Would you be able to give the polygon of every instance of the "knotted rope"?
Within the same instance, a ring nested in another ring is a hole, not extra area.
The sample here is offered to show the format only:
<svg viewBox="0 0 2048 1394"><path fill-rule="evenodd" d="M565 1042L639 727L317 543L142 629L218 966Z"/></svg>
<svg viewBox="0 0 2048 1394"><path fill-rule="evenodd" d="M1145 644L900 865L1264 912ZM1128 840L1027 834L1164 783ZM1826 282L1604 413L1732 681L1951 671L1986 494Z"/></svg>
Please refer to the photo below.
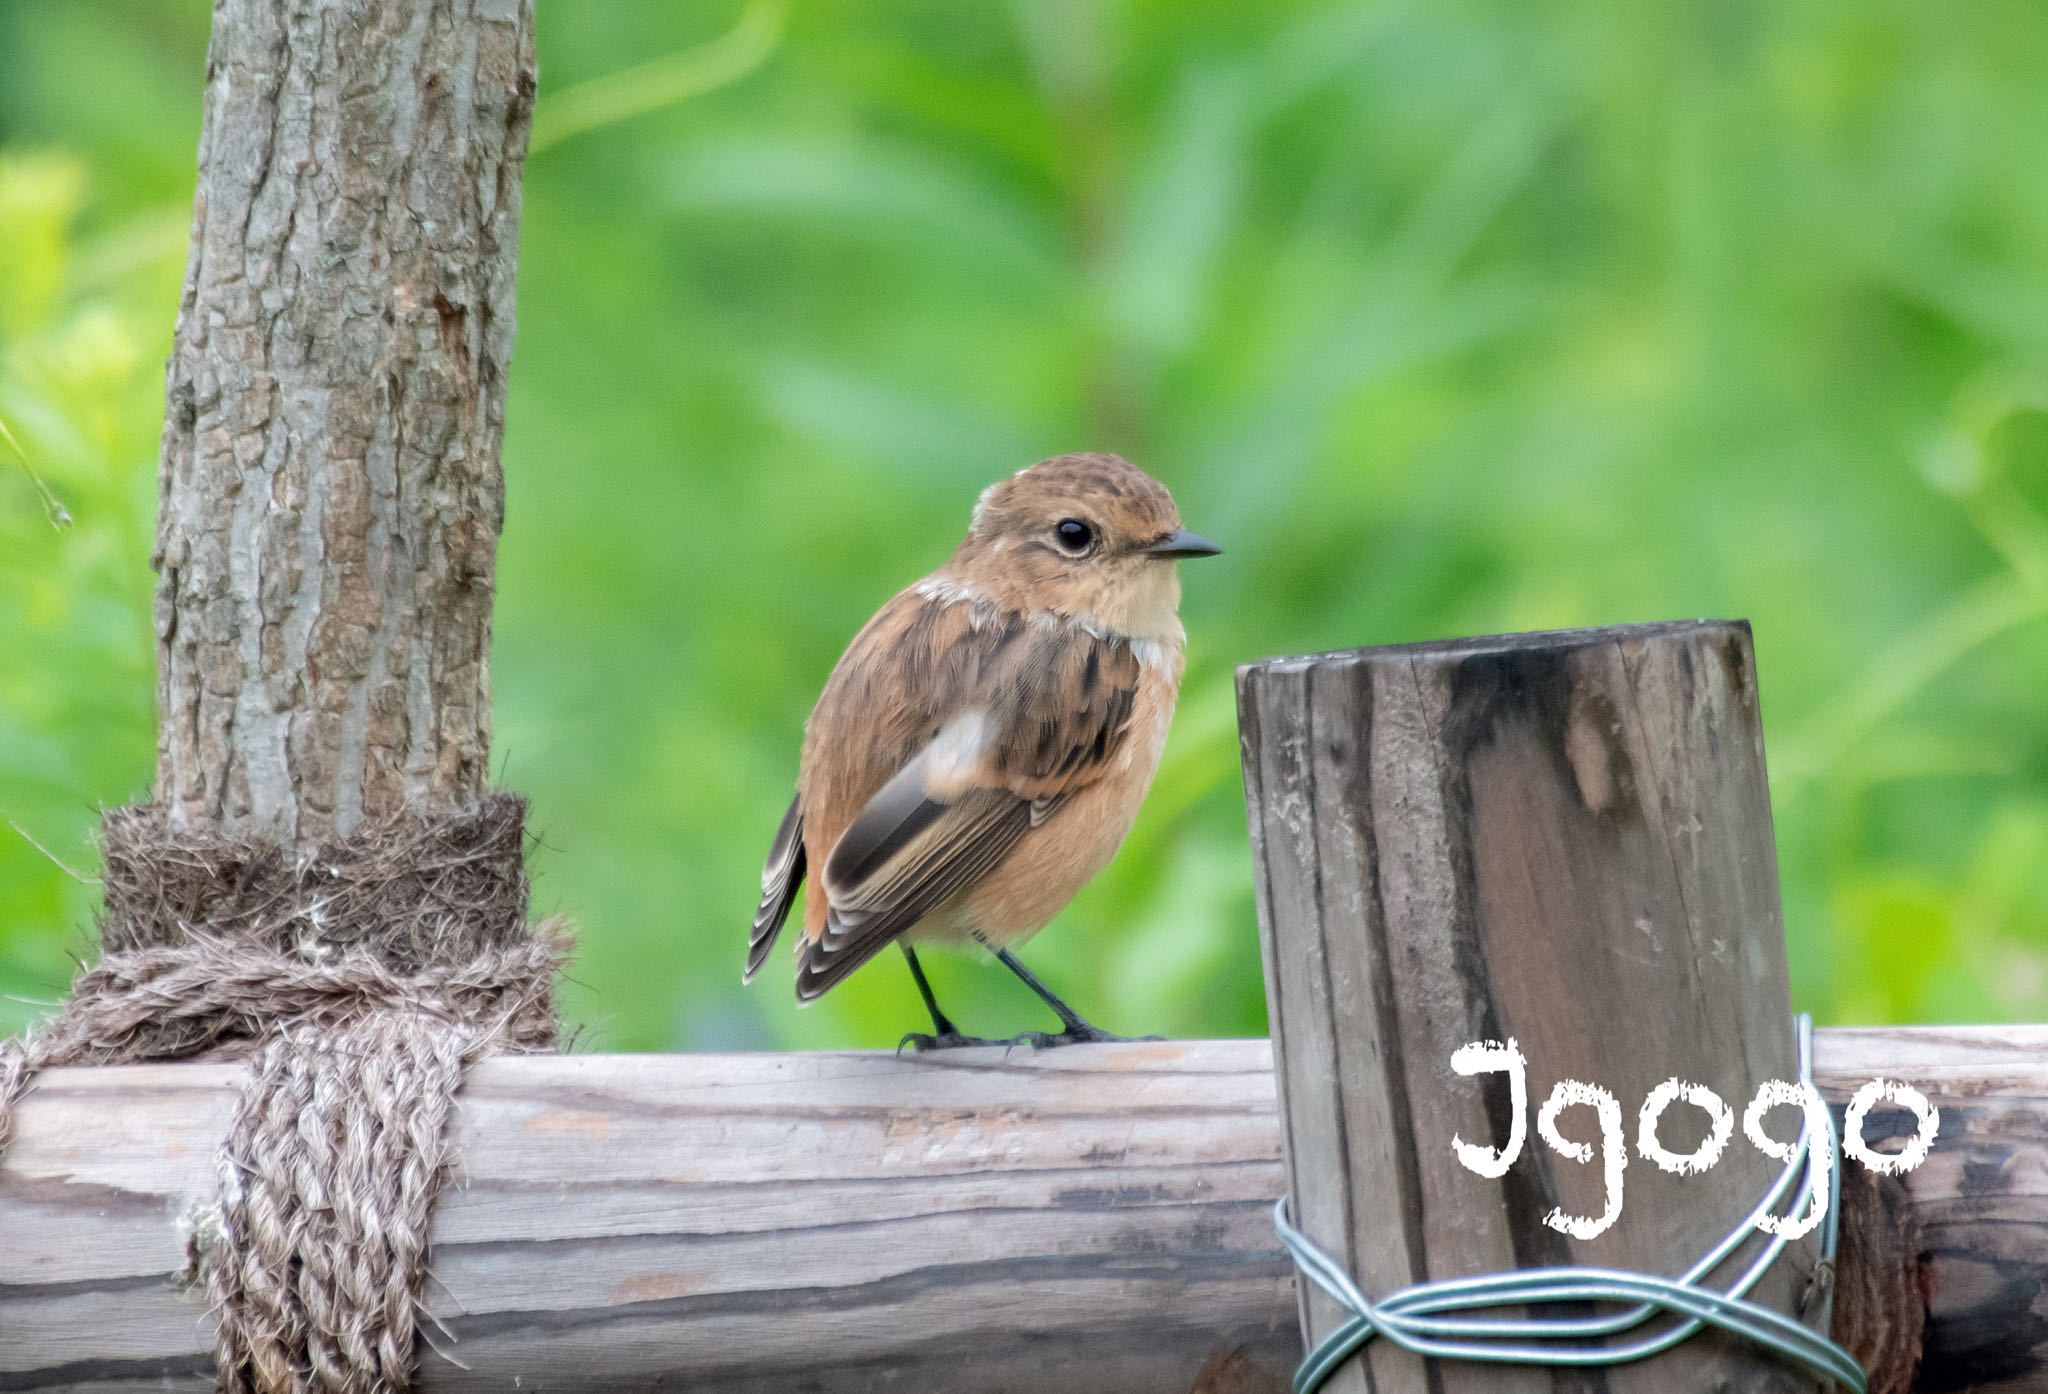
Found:
<svg viewBox="0 0 2048 1394"><path fill-rule="evenodd" d="M360 830L332 846L297 857L273 845L174 828L156 806L111 811L103 822L106 891L101 962L79 974L72 999L40 1033L0 1044L0 1154L9 1140L11 1112L38 1069L54 1066L247 1055L251 1064L218 1163L218 1194L191 1226L186 1280L205 1284L215 1308L219 1386L230 1393L394 1394L410 1386L431 1208L451 1161L445 1125L468 1065L497 1050L548 1050L557 1038L551 988L570 943L555 924L528 928L522 799L496 794L472 810L445 816L410 815Z"/></svg>

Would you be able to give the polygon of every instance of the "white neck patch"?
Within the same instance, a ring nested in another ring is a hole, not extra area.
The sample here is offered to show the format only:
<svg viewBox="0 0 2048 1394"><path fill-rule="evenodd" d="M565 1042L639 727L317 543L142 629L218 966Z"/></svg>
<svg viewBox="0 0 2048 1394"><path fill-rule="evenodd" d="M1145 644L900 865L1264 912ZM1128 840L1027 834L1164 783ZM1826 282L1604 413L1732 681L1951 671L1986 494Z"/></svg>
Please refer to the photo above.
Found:
<svg viewBox="0 0 2048 1394"><path fill-rule="evenodd" d="M959 603L978 604L993 604L992 600L983 592L970 584L939 576L932 576L918 582L912 589L920 596L947 605Z"/></svg>

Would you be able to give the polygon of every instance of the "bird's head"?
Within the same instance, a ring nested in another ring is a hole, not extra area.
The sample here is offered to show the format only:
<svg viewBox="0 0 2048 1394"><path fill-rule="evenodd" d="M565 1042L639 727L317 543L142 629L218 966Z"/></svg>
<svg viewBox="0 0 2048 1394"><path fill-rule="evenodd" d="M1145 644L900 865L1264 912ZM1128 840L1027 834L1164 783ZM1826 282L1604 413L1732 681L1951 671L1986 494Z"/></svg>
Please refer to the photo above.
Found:
<svg viewBox="0 0 2048 1394"><path fill-rule="evenodd" d="M989 487L977 503L970 531L946 569L948 576L1010 607L1067 614L1107 632L1138 638L1178 637L1179 581L1174 563L1182 558L1215 555L1221 548L1183 528L1175 503L1165 486L1114 454L1070 454L1047 459Z"/></svg>

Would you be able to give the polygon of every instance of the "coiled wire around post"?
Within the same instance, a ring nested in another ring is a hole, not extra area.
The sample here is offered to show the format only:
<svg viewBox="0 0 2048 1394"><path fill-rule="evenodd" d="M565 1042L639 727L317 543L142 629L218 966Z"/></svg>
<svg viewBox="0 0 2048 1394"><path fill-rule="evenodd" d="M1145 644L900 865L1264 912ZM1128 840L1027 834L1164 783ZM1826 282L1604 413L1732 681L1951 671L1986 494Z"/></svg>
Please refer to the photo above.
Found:
<svg viewBox="0 0 2048 1394"><path fill-rule="evenodd" d="M1776 1212L1791 1193L1795 1210L1812 1186L1813 1136L1803 1123L1800 1139L1783 1171L1753 1211L1678 1279L1596 1267L1558 1267L1417 1284L1374 1303L1340 1265L1291 1224L1284 1197L1275 1208L1276 1229L1296 1263L1312 1282L1352 1313L1353 1317L1310 1352L1294 1375L1294 1394L1315 1394L1349 1358L1380 1336L1419 1357L1549 1367L1605 1367L1643 1360L1669 1350L1708 1327L1748 1340L1855 1394L1867 1394L1866 1374L1853 1356L1829 1338L1772 1309L1745 1299L1788 1246L1783 1234L1771 1234L1755 1260L1724 1290L1705 1285L1748 1239L1759 1218ZM1822 1261L1831 1273L1839 1235L1840 1143L1830 1115L1827 1143L1835 1163L1828 1168L1829 1207L1822 1225ZM1563 1318L1447 1315L1558 1303L1624 1305L1610 1315ZM1804 1013L1796 1019L1801 1081L1812 1089L1812 1025ZM1667 1315L1678 1319L1666 1328L1624 1342L1616 1339ZM1832 1282L1820 1312L1824 1326L1832 1305Z"/></svg>

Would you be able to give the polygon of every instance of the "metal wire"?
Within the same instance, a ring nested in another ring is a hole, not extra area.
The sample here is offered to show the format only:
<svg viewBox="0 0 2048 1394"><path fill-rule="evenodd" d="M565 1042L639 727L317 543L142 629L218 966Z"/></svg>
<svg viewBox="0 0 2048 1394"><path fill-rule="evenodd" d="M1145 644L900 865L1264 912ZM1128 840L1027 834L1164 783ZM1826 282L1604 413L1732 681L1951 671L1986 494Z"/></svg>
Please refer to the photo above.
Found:
<svg viewBox="0 0 2048 1394"><path fill-rule="evenodd" d="M1379 1336L1420 1357L1552 1367L1601 1367L1641 1361L1670 1349L1707 1327L1742 1337L1855 1394L1868 1394L1865 1372L1844 1348L1780 1312L1745 1299L1788 1246L1783 1234L1771 1234L1753 1261L1724 1289L1705 1284L1750 1238L1760 1217L1775 1213L1791 1193L1795 1212L1812 1187L1813 1137L1803 1122L1799 1143L1769 1191L1737 1226L1677 1279L1595 1267L1557 1267L1417 1284L1373 1303L1338 1263L1292 1225L1284 1197L1275 1208L1276 1229L1296 1263L1315 1284L1354 1315L1307 1355L1293 1378L1294 1394L1316 1394L1341 1366ZM1832 1267L1839 1235L1840 1142L1829 1114L1827 1144L1835 1163L1828 1168L1829 1207L1821 1229L1821 1259L1830 1279L1819 1315L1824 1327L1832 1307ZM1451 1314L1558 1303L1622 1306L1608 1315L1561 1318ZM1809 1016L1796 1018L1801 1081L1812 1089L1812 1030ZM1614 1339L1667 1316L1676 1321L1625 1343Z"/></svg>

